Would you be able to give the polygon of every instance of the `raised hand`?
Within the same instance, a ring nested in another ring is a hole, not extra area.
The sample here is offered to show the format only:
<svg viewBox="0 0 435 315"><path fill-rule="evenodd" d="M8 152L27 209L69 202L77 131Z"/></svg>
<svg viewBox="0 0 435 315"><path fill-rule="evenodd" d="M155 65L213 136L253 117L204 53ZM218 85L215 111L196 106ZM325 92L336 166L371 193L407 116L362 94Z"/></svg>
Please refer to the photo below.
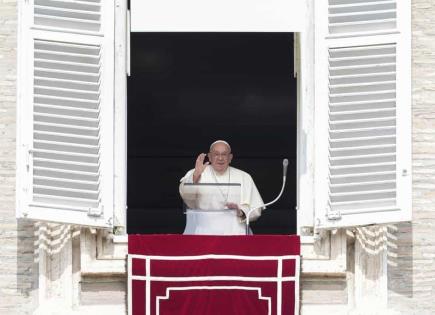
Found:
<svg viewBox="0 0 435 315"><path fill-rule="evenodd" d="M200 153L196 160L194 173L193 174L193 182L196 183L198 182L202 174L207 166L207 165L211 164L208 162L204 163L205 157L206 159L206 154L204 153Z"/></svg>

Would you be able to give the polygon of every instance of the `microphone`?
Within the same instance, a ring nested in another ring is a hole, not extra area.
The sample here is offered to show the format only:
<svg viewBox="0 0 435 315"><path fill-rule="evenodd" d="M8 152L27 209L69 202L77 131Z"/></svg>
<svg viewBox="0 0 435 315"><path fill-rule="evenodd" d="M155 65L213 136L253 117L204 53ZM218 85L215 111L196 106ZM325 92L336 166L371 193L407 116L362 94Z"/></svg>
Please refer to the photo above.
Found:
<svg viewBox="0 0 435 315"><path fill-rule="evenodd" d="M278 201L280 198L284 190L286 182L287 171L288 167L288 159L286 158L284 159L283 160L283 178L281 190L277 197L273 200L260 206L258 206L254 208L250 208L248 212L246 214L246 235L249 235L249 221L250 215L253 211L270 205Z"/></svg>
<svg viewBox="0 0 435 315"><path fill-rule="evenodd" d="M288 159L284 158L286 159L283 159L283 177L286 177L287 175L288 163Z"/></svg>

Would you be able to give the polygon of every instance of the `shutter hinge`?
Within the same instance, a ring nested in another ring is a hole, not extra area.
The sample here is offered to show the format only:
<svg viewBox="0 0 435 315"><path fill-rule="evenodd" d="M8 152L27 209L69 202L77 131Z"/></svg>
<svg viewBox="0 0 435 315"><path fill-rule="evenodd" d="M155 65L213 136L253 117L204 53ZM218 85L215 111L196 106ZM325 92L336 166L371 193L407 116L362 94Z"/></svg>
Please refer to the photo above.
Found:
<svg viewBox="0 0 435 315"><path fill-rule="evenodd" d="M30 170L31 161L33 157L34 150L28 146L26 144L25 149L27 151L26 158L26 169L28 173Z"/></svg>
<svg viewBox="0 0 435 315"><path fill-rule="evenodd" d="M97 208L89 208L88 211L88 216L99 217L103 214L104 206L101 205Z"/></svg>
<svg viewBox="0 0 435 315"><path fill-rule="evenodd" d="M341 213L339 212L341 211L333 211L329 210L328 212L327 210L327 219L330 220L340 220L342 217Z"/></svg>

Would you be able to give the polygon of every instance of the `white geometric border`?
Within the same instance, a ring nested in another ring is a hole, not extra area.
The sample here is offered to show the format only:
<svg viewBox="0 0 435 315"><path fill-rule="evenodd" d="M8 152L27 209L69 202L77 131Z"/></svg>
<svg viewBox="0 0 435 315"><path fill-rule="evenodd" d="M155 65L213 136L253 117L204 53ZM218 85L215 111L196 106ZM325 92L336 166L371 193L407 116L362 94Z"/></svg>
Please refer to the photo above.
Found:
<svg viewBox="0 0 435 315"><path fill-rule="evenodd" d="M187 287L170 287L166 288L166 296L156 296L156 315L160 315L160 300L169 300L170 296L170 291L178 291L199 290L238 290L257 291L258 296L259 300L266 300L268 304L268 315L271 315L271 298L262 296L261 288L257 287L230 286L191 286Z"/></svg>
<svg viewBox="0 0 435 315"><path fill-rule="evenodd" d="M146 309L145 315L151 315L151 301L150 290L152 281L206 281L227 280L232 281L265 282L277 282L277 315L281 314L282 304L282 282L295 282L295 310L294 314L299 314L299 294L300 256L296 255L268 256L225 255L219 255L213 254L189 256L164 256L146 255L128 254L128 314L132 315L132 280L136 280L145 281L146 289L145 303ZM150 269L152 260L177 261L204 260L206 259L228 259L239 260L262 261L277 261L277 273L276 277L255 277L233 276L205 276L183 277L160 277L151 276L151 271ZM145 276L137 276L132 274L132 259L140 259L145 260L146 271ZM282 266L284 260L295 260L295 277L282 277Z"/></svg>

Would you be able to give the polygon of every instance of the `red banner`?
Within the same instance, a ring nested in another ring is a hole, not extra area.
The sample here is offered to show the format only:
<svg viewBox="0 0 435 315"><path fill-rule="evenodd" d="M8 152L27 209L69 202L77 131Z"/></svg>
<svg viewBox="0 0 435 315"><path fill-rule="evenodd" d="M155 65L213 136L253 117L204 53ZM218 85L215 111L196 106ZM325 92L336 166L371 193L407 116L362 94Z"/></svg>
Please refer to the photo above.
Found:
<svg viewBox="0 0 435 315"><path fill-rule="evenodd" d="M299 268L300 242L298 236L272 236L265 235L241 236L157 235L129 235L128 279L129 285L129 313L134 315L199 314L222 314L226 315L237 314L298 314L299 304Z"/></svg>

